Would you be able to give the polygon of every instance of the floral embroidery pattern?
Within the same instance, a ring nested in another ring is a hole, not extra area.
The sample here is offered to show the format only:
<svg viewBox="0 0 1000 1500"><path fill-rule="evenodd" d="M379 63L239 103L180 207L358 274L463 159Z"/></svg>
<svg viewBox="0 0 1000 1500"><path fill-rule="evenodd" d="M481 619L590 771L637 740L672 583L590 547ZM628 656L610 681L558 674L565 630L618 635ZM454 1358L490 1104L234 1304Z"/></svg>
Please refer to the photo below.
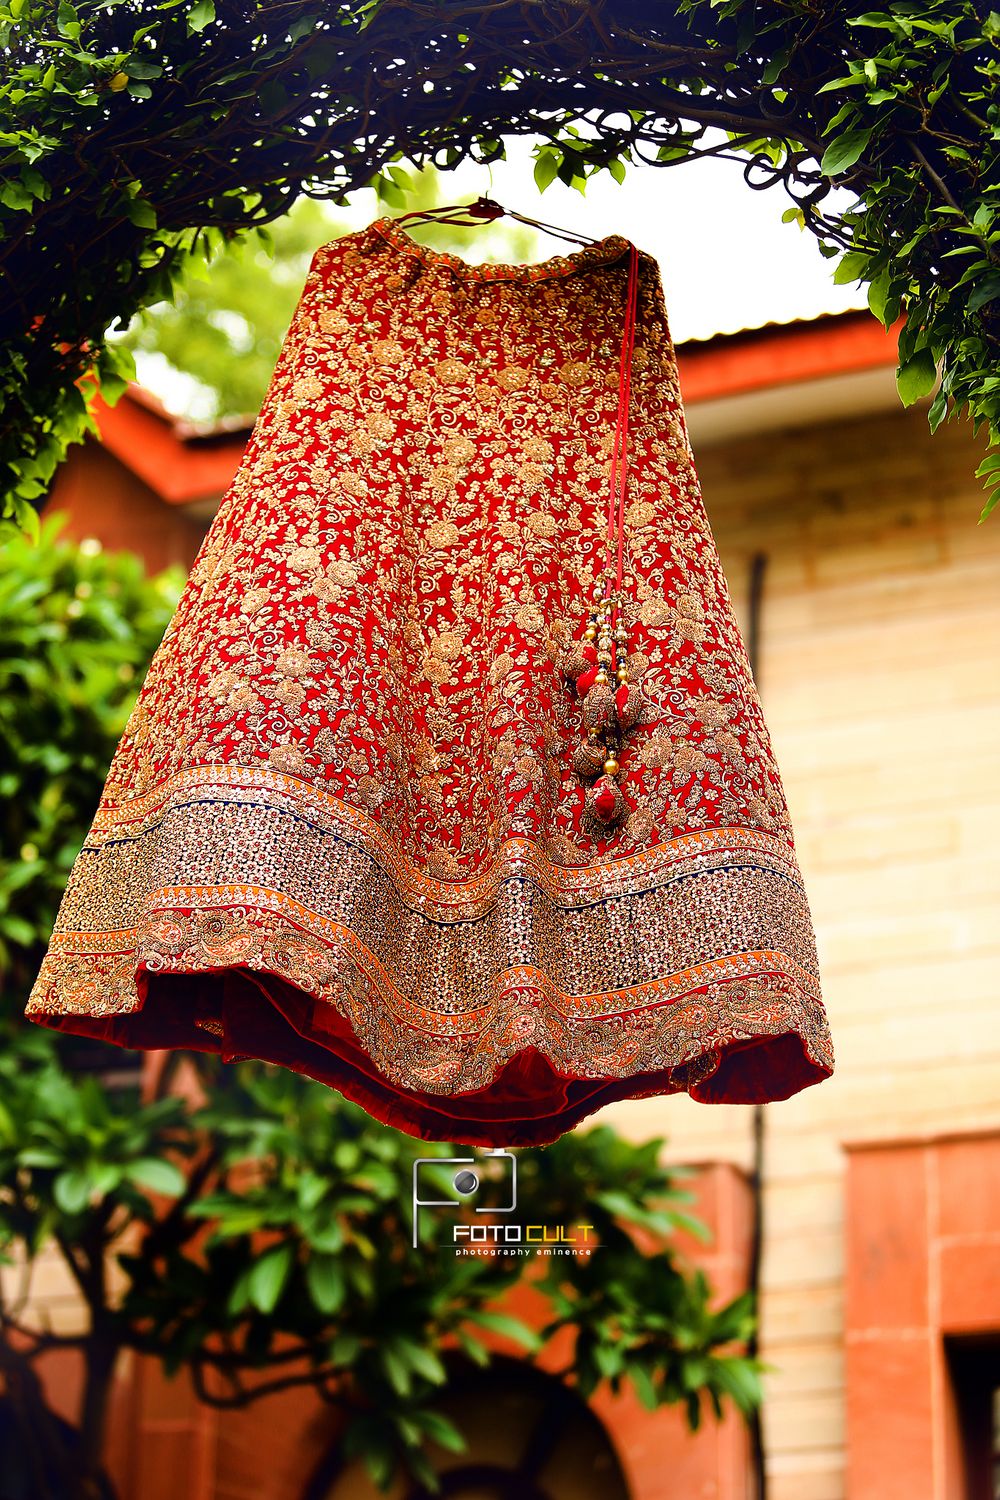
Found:
<svg viewBox="0 0 1000 1500"><path fill-rule="evenodd" d="M606 1097L689 1088L701 1097L741 1097L726 1049L754 1039L753 1097L782 1097L829 1074L833 1058L819 991L813 936L779 777L699 490L685 427L657 263L641 255L632 424L632 491L626 514L628 669L647 706L623 756L635 811L610 833L581 817L584 790L570 766L578 719L555 666L600 574L628 243L617 236L535 266L475 266L418 245L389 219L318 250L243 462L210 530L115 755L93 827L77 863L27 1012L37 1020L128 1041L130 1019L172 1007L170 1037L188 1024L226 1044L226 1014L204 984L193 985L188 1016L158 977L248 971L276 976L315 1006L305 1036L331 1032L329 1052L363 1049L403 1128L430 1133L420 1102L436 1099L432 1138L475 1139L447 1098L484 1090L481 1119L502 1119L503 1069L533 1048L551 1065L522 1141L551 1139ZM596 1086L560 1114L560 1073ZM352 1092L351 1078L311 1057L305 1068Z"/></svg>

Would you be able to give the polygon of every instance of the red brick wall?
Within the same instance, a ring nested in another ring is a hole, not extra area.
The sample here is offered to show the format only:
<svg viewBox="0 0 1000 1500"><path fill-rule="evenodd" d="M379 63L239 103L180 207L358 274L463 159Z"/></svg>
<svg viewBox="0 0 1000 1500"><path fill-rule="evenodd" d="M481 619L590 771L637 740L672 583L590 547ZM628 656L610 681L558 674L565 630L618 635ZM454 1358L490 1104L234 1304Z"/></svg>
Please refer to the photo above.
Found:
<svg viewBox="0 0 1000 1500"><path fill-rule="evenodd" d="M967 1351L975 1357L983 1341L1000 1351L1000 1132L968 1137L862 1147L848 1152L845 1314L848 1494L885 1500L959 1500L992 1494L992 1485L973 1488L972 1475L985 1478L984 1432L977 1442L962 1430L955 1373Z"/></svg>

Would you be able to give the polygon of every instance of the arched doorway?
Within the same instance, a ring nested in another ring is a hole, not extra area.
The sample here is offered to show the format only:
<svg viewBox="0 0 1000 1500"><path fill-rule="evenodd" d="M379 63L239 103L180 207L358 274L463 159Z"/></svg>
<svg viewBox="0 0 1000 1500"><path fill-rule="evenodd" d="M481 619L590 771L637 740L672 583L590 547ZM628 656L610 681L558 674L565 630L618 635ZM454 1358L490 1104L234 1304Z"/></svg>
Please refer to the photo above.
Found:
<svg viewBox="0 0 1000 1500"><path fill-rule="evenodd" d="M557 1378L514 1359L495 1358L487 1369L461 1367L438 1405L467 1438L468 1449L459 1455L434 1447L429 1456L440 1478L442 1500L631 1500L620 1463L604 1426L584 1401ZM302 1500L387 1500L371 1483L360 1462L344 1460L337 1444L322 1462ZM430 1493L419 1484L398 1482L389 1493L389 1500L432 1500Z"/></svg>

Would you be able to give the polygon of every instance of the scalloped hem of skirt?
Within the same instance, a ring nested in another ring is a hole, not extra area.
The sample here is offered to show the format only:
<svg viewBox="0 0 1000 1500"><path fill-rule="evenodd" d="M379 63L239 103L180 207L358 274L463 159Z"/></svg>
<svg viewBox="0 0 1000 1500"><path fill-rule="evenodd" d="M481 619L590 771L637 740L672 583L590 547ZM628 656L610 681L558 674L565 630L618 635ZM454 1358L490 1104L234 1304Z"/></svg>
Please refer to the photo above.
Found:
<svg viewBox="0 0 1000 1500"><path fill-rule="evenodd" d="M275 974L232 968L220 972L139 974L140 1009L105 1015L34 1009L27 1019L47 1027L135 1050L184 1049L215 1053L228 1063L251 1058L283 1066L333 1088L383 1124L428 1141L487 1147L546 1146L608 1103L685 1092L702 1103L762 1103L784 1099L830 1076L833 1068L811 1056L802 1036L794 1030L733 1040L676 1065L622 1076L582 1077L561 1070L537 1047L529 1045L501 1064L486 1087L447 1095L410 1089L390 1079L365 1052L349 1022L330 1006L321 1033L311 1020L315 999Z"/></svg>

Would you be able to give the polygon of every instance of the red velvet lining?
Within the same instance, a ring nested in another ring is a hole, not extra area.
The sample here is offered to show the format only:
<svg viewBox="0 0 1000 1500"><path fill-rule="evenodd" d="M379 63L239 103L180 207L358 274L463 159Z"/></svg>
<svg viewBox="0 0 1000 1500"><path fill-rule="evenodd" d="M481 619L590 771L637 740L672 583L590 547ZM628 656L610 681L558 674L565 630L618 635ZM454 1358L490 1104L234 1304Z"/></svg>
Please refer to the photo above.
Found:
<svg viewBox="0 0 1000 1500"><path fill-rule="evenodd" d="M485 1089L449 1094L411 1090L393 1083L369 1058L346 1021L332 1006L317 1001L277 976L232 968L220 974L139 974L140 1011L104 1017L37 1012L31 1019L50 1027L138 1049L179 1048L219 1053L226 1062L252 1056L289 1068L336 1089L381 1122L422 1139L478 1146L532 1146L549 1144L588 1115L612 1101L678 1092L685 1084L672 1069L641 1072L622 1078L577 1078L561 1071L536 1047L526 1047L502 1066ZM828 1075L809 1057L798 1033L731 1042L715 1053L717 1068L689 1090L701 1102L753 1103L785 1098ZM205 1029L204 1021L221 1031Z"/></svg>

